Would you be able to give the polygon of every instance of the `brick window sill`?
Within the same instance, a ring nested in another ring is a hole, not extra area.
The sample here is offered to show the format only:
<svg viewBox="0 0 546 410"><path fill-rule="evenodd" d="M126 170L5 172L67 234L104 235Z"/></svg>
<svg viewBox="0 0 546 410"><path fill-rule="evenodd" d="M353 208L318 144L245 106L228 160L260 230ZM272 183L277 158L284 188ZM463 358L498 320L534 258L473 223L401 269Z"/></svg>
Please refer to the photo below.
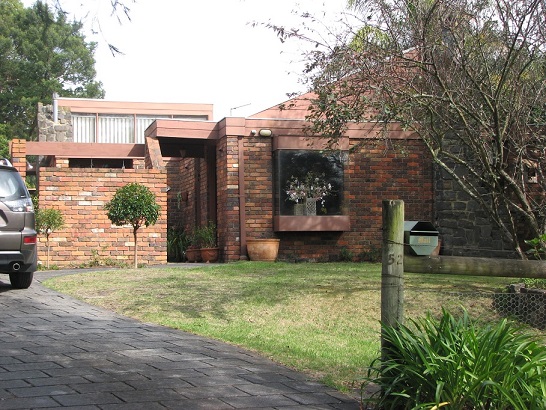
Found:
<svg viewBox="0 0 546 410"><path fill-rule="evenodd" d="M308 231L312 232L323 231L350 231L350 221L349 216L341 215L337 215L335 216L274 216L274 231L279 232L297 231L304 232Z"/></svg>

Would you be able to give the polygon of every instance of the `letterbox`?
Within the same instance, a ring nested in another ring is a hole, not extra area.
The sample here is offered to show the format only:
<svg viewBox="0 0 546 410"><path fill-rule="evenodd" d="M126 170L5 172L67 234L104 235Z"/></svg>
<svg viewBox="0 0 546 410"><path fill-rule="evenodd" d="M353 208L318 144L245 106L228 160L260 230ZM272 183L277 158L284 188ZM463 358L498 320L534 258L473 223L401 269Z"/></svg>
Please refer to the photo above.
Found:
<svg viewBox="0 0 546 410"><path fill-rule="evenodd" d="M409 251L410 254L421 256L426 256L431 255L438 245L438 239L439 233L431 222L423 221L404 221L404 240L405 246Z"/></svg>

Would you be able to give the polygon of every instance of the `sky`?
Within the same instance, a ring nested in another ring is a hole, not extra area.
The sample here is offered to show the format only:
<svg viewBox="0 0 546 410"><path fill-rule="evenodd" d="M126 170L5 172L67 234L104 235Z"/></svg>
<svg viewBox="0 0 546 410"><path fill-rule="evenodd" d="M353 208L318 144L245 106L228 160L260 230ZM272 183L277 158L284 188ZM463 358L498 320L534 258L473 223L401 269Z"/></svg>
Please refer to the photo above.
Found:
<svg viewBox="0 0 546 410"><path fill-rule="evenodd" d="M86 30L99 27L93 17L98 17L101 35L88 35L87 39L98 42L96 57L97 80L103 83L107 100L122 101L194 103L214 104L214 121L229 116L243 117L273 106L287 100L287 93L306 90L298 80L303 68L301 49L307 45L293 41L281 43L273 31L262 26L252 27L251 22L270 22L297 28L302 21L293 14L294 10L310 11L326 21L335 19L345 10L346 0L211 0L207 1L165 0L124 0L131 7L129 22L121 14L122 25L112 16L109 0L60 0L64 7L79 17L86 16ZM108 47L110 42L124 53L113 56ZM23 0L27 6L35 1Z"/></svg>

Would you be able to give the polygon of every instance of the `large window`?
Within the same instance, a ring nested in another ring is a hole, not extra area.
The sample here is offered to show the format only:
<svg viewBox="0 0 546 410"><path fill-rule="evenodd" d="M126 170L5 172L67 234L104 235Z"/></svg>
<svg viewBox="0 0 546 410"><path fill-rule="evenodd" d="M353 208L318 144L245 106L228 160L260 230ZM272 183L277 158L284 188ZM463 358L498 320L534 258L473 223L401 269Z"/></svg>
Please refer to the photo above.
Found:
<svg viewBox="0 0 546 410"><path fill-rule="evenodd" d="M343 156L339 152L334 153L311 150L277 150L276 154L277 184L276 182L277 215L286 216L330 216L343 214Z"/></svg>

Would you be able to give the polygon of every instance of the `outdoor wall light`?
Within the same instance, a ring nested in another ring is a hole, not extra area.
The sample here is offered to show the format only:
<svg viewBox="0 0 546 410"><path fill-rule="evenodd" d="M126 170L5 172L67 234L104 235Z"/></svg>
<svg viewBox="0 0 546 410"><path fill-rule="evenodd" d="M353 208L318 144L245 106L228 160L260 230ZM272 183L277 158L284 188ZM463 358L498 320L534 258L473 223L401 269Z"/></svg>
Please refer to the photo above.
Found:
<svg viewBox="0 0 546 410"><path fill-rule="evenodd" d="M259 131L259 135L262 137L270 137L272 135L272 131L269 129L262 129Z"/></svg>

